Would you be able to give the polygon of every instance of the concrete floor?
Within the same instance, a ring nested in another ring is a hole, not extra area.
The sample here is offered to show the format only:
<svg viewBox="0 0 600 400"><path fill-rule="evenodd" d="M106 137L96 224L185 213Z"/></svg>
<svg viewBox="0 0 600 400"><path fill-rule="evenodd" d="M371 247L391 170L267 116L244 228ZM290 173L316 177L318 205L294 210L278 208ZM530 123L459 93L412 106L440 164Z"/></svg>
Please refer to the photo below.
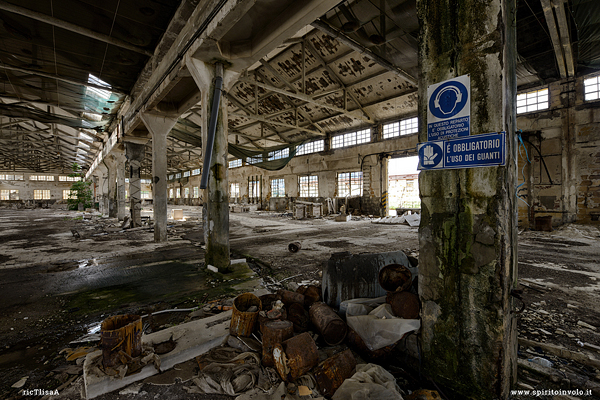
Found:
<svg viewBox="0 0 600 400"><path fill-rule="evenodd" d="M200 207L174 206L184 210L185 221L169 221L169 242L161 244L154 243L151 230L121 231L116 220L87 215L82 219L82 213L46 209L28 210L0 209L0 377L0 399L18 395L18 391L10 386L25 376L29 376L26 388L59 386L60 374L51 371L66 362L58 352L109 315L131 312L145 312L168 307L194 307L204 301L233 295L262 285L260 280L221 282L204 271ZM552 232L523 231L519 236L519 272L527 308L520 316L519 335L523 338L557 344L575 351L582 350L577 342L600 343L600 231L594 226L568 225ZM373 224L367 217L340 223L328 218L296 221L286 214L264 212L230 213L231 250L234 258L249 257L258 259L253 266L263 278L277 280L292 277L286 283L319 280L322 268L333 252L345 251L356 253L402 250L418 256L418 229L403 225ZM302 249L296 253L288 252L288 243L301 242ZM582 374L600 379L600 371L577 370ZM594 326L596 330L578 326L578 320ZM72 228L79 233L80 239L73 237ZM145 209L142 215L151 215L151 209ZM160 323L178 323L174 318Z"/></svg>

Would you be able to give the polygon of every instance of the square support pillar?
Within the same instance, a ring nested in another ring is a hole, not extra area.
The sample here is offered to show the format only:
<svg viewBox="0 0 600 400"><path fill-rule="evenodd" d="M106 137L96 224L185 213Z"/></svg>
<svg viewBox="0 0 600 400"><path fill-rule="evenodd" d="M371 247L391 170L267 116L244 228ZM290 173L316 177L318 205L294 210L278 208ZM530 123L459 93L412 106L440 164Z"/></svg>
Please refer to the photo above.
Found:
<svg viewBox="0 0 600 400"><path fill-rule="evenodd" d="M206 264L215 266L222 272L228 272L230 267L229 222L228 173L228 165L227 160L228 148L227 110L226 101L221 99L217 112L216 126L212 150L207 147L210 115L215 111L213 101L215 96L221 96L220 90L215 90L215 83L218 77L222 79L224 89L228 87L235 81L239 74L223 70L223 64L211 65L190 57L186 57L186 65L201 92L202 112L202 131L203 153L205 158L211 153L207 186L204 190L203 221L206 249L205 260Z"/></svg>
<svg viewBox="0 0 600 400"><path fill-rule="evenodd" d="M122 221L125 217L126 213L126 199L125 170L125 163L126 159L123 153L115 158L116 170L116 207L117 205L116 213L118 220Z"/></svg>
<svg viewBox="0 0 600 400"><path fill-rule="evenodd" d="M419 142L427 142L428 86L466 74L470 74L471 118L471 135L506 131L506 166L422 171L419 180L422 214L420 229L419 293L422 304L421 350L422 372L452 393L452 398L471 399L509 399L510 388L516 381L517 322L513 310L515 306L511 293L517 282L517 214L515 193L517 149L515 136L516 60L515 0L416 0L421 29L419 45Z"/></svg>
<svg viewBox="0 0 600 400"><path fill-rule="evenodd" d="M142 113L141 118L152 136L152 153L153 197L154 229L154 241L161 242L167 241L167 136L177 121L178 117L151 113Z"/></svg>
<svg viewBox="0 0 600 400"><path fill-rule="evenodd" d="M129 199L131 219L131 227L137 227L141 226L141 186L140 177L141 163L145 154L145 140L144 143L125 142L126 153L129 163Z"/></svg>

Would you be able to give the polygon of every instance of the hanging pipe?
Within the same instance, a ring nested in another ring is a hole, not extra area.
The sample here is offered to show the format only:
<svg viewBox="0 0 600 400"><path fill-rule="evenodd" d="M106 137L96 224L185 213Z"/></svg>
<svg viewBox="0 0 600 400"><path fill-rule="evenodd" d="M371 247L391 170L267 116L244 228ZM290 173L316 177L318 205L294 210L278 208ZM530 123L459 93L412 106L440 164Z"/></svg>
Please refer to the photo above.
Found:
<svg viewBox="0 0 600 400"><path fill-rule="evenodd" d="M223 72L223 64L217 63L215 66L215 85L212 104L211 112L207 134L206 151L204 159L201 181L200 185L200 189L207 189L208 177L210 169L214 143L214 139L216 130L217 120L222 92Z"/></svg>

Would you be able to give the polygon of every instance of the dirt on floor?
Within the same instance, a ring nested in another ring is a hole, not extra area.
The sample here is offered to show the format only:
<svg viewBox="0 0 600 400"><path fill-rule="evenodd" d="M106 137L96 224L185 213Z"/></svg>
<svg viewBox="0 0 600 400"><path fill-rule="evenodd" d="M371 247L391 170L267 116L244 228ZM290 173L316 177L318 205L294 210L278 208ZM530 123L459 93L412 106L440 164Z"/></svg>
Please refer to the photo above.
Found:
<svg viewBox="0 0 600 400"><path fill-rule="evenodd" d="M141 315L169 309L201 309L215 300L232 299L237 293L276 283L292 288L302 281L320 281L323 267L334 253L347 251L353 253L401 251L418 258L418 229L403 225L372 224L369 218L357 217L348 222L336 222L330 218L295 220L287 213L259 212L230 214L230 245L233 258L245 258L256 275L254 279L241 278L228 281L218 274L212 274L204 268L203 237L200 208L177 206L184 209L185 221L169 220L169 239L167 243L155 243L150 225L134 230L123 230L118 221L95 214L52 210L0 210L0 377L0 399L20 398L19 389L10 387L27 376L23 388L60 389L60 398L80 399L81 369L69 369L63 349L86 345L69 343L93 331L103 319L111 315L131 313ZM570 224L552 232L522 231L519 235L519 281L525 308L518 316L519 338L530 341L519 349L520 359L545 358L566 376L571 373L600 385L600 371L595 367L554 355L535 343L550 344L597 359L600 353L585 344L600 345L600 232L597 227ZM145 382L136 394L106 394L98 399L203 398L219 399L228 397L191 395L184 391L181 383L177 385L158 386ZM520 367L519 374L520 388L571 388L571 380L555 381ZM192 312L169 312L153 319L145 326L147 333L219 311L215 309L192 316ZM300 242L300 250L294 254L288 250L288 244Z"/></svg>

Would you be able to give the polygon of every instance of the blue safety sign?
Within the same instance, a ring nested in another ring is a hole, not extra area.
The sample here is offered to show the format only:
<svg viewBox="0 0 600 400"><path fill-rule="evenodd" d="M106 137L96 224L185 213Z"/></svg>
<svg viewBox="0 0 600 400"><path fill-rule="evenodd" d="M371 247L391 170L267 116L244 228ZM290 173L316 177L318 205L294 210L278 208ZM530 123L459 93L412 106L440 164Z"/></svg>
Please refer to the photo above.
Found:
<svg viewBox="0 0 600 400"><path fill-rule="evenodd" d="M465 138L450 140L431 141L418 144L419 170L467 168L493 166L503 166L506 162L506 151L505 132L499 132L469 136Z"/></svg>
<svg viewBox="0 0 600 400"><path fill-rule="evenodd" d="M470 75L464 75L459 77L432 85L428 86L428 115L427 119L428 135L428 141L447 139L453 139L470 135Z"/></svg>

